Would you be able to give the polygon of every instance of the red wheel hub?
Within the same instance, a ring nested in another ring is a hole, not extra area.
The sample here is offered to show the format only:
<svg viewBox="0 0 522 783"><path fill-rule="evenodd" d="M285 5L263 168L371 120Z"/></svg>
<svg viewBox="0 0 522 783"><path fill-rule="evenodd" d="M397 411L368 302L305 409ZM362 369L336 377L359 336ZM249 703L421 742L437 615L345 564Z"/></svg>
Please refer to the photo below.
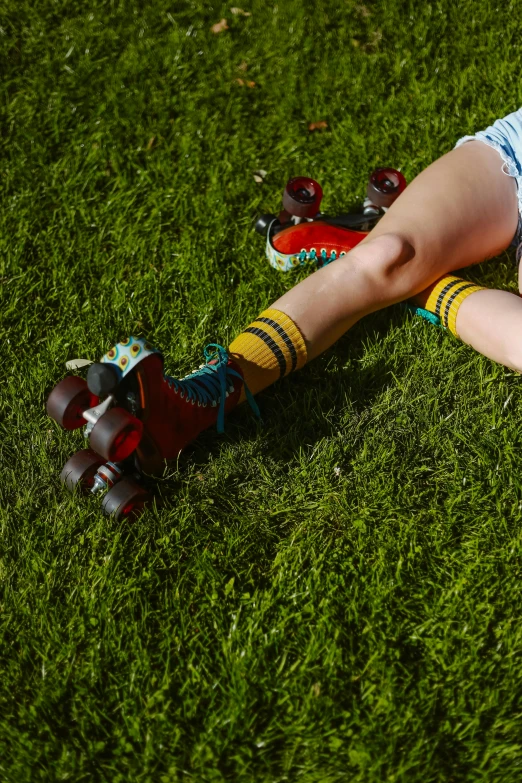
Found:
<svg viewBox="0 0 522 783"><path fill-rule="evenodd" d="M322 189L318 182L308 177L297 177L292 179L287 183L283 196L283 207L289 214L298 217L314 217L319 211L323 193Z"/></svg>

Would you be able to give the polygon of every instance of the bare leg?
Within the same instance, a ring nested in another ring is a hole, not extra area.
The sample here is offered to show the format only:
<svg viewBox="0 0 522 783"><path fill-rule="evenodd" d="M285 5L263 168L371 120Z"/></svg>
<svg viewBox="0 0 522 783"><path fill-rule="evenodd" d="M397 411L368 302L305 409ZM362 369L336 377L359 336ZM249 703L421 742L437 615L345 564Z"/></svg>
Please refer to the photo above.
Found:
<svg viewBox="0 0 522 783"><path fill-rule="evenodd" d="M515 181L502 171L502 162L497 152L479 141L472 141L452 151L431 165L412 182L364 242L347 255L307 278L274 303L273 307L287 314L301 328L310 360L332 344L362 316L417 294L443 275L497 254L507 247L514 236L518 219ZM480 339L467 333L464 305L471 313L471 303L484 292L477 292L464 303L457 327L462 338L482 351Z"/></svg>
<svg viewBox="0 0 522 783"><path fill-rule="evenodd" d="M513 293L496 290L482 290L474 293L463 302L457 314L457 330L460 338L486 356L518 372L522 372L522 299Z"/></svg>

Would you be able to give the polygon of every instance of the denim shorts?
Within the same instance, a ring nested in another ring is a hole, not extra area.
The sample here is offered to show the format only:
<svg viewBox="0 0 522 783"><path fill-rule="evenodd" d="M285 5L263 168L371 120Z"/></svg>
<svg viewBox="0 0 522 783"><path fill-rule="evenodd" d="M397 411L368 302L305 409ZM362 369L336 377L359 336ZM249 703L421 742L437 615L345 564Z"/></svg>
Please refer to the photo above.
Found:
<svg viewBox="0 0 522 783"><path fill-rule="evenodd" d="M517 247L517 261L522 260L522 108L501 119L497 119L492 126L471 136L465 136L458 141L455 146L457 147L466 142L473 140L479 140L498 151L503 161L503 170L505 174L514 178L517 184L518 196L519 220L517 230L512 245Z"/></svg>

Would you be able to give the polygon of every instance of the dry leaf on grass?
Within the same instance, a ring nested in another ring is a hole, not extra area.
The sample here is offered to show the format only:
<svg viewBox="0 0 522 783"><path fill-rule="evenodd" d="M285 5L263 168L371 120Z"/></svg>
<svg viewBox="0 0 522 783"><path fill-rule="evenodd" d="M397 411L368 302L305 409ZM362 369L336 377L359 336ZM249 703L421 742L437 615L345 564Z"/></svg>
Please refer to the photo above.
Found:
<svg viewBox="0 0 522 783"><path fill-rule="evenodd" d="M65 363L66 369L71 370L79 369L86 366L93 364L92 360L79 358L70 360Z"/></svg>
<svg viewBox="0 0 522 783"><path fill-rule="evenodd" d="M318 130L324 129L328 127L328 123L323 120L315 122L312 122L308 124L308 130L311 132Z"/></svg>
<svg viewBox="0 0 522 783"><path fill-rule="evenodd" d="M231 13L235 15L240 15L246 17L250 17L252 13L243 10L243 9L237 7L233 7L231 8L230 9Z"/></svg>
<svg viewBox="0 0 522 783"><path fill-rule="evenodd" d="M222 18L219 22L216 23L210 28L212 33L217 34L229 29L226 18Z"/></svg>
<svg viewBox="0 0 522 783"><path fill-rule="evenodd" d="M258 184L263 182L263 178L256 174L254 174L253 177L256 183L258 183Z"/></svg>
<svg viewBox="0 0 522 783"><path fill-rule="evenodd" d="M240 70L242 72L246 72L248 68L248 65L246 61L242 61L240 65L238 66L238 70Z"/></svg>
<svg viewBox="0 0 522 783"><path fill-rule="evenodd" d="M257 84L253 81L249 80L245 80L239 77L235 80L238 85L245 87L243 86L245 86L249 88L254 88Z"/></svg>
<svg viewBox="0 0 522 783"><path fill-rule="evenodd" d="M372 31L370 38L366 44L362 48L366 51L374 47L377 47L382 38L382 33L379 29Z"/></svg>
<svg viewBox="0 0 522 783"><path fill-rule="evenodd" d="M263 180L267 175L267 171L263 170L257 170L255 171L254 172L254 176L256 175L262 178Z"/></svg>

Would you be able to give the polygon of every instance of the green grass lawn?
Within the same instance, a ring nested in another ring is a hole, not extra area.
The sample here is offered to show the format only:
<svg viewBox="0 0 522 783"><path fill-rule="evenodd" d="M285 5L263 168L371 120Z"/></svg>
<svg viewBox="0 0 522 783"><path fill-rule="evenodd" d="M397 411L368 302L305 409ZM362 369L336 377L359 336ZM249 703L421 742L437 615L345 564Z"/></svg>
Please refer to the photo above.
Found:
<svg viewBox="0 0 522 783"><path fill-rule="evenodd" d="M366 318L324 356L258 397L265 425L259 425L246 407L230 417L224 437L207 431L158 484L163 503L130 525L105 518L96 499L68 497L57 480L64 462L82 445L82 432L64 433L45 414L44 400L72 357L97 358L123 335L144 335L165 350L167 371L181 376L200 363L203 346L212 340L227 345L237 332L299 278L272 270L252 226L255 214L277 209L287 177L305 173L323 182L327 211L343 209L363 198L368 174L377 165L400 166L409 180L462 137L522 104L522 52L519 2L368 0L243 0L250 17L231 13L228 4L161 0L5 0L0 13L1 112L0 309L0 782L92 781L153 783L251 781L398 783L519 782L522 775L522 570L521 389L519 376L485 359L441 331L397 308ZM513 256L508 254L466 274L486 285L517 290ZM230 28L216 35L209 28L224 17ZM307 124L321 119L329 128L310 134ZM252 176L259 168L269 172L261 185Z"/></svg>

